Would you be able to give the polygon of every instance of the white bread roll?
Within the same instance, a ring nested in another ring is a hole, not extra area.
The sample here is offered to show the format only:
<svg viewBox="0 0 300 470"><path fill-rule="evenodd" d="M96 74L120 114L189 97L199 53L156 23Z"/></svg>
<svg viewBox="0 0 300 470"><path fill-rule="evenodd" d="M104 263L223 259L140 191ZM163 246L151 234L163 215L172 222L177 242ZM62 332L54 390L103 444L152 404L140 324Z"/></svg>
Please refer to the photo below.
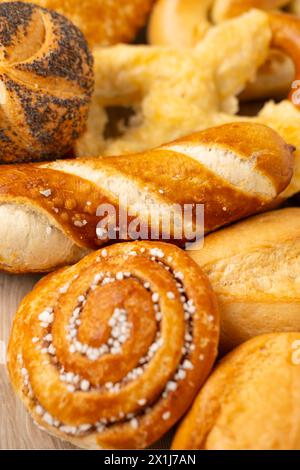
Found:
<svg viewBox="0 0 300 470"><path fill-rule="evenodd" d="M253 337L264 333L279 332L300 331L300 208L288 208L263 214L249 219L210 235L205 239L204 248L190 252L191 257L198 263L209 277L213 287L218 296L221 312L221 350L224 352Z"/></svg>

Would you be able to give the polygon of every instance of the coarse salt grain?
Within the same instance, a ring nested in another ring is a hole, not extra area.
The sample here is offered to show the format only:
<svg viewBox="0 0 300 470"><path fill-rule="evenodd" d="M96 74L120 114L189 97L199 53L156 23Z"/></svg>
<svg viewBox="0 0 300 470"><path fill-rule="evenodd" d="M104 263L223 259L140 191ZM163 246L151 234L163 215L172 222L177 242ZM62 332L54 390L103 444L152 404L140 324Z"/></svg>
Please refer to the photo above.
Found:
<svg viewBox="0 0 300 470"><path fill-rule="evenodd" d="M54 421L52 416L50 414L46 412L43 417L43 420L48 424L51 426L53 425L53 421Z"/></svg>
<svg viewBox="0 0 300 470"><path fill-rule="evenodd" d="M50 345L48 348L48 350L49 354L54 355L55 355L56 351L55 347L51 344Z"/></svg>
<svg viewBox="0 0 300 470"><path fill-rule="evenodd" d="M128 253L130 256L137 256L137 252L133 250Z"/></svg>
<svg viewBox="0 0 300 470"><path fill-rule="evenodd" d="M41 189L40 194L47 198L51 196L52 192L51 189L44 189L46 190L42 190Z"/></svg>
<svg viewBox="0 0 300 470"><path fill-rule="evenodd" d="M40 416L42 416L44 412L43 408L39 405L38 404L35 408L36 415L37 414Z"/></svg>
<svg viewBox="0 0 300 470"><path fill-rule="evenodd" d="M177 279L182 281L184 278L184 276L182 272L174 272L174 277Z"/></svg>
<svg viewBox="0 0 300 470"><path fill-rule="evenodd" d="M175 299L175 294L174 293L170 291L171 292L167 292L167 295L168 299L172 300Z"/></svg>
<svg viewBox="0 0 300 470"><path fill-rule="evenodd" d="M66 284L59 289L59 291L62 295L63 294L67 292L70 286L68 282L67 284Z"/></svg>
<svg viewBox="0 0 300 470"><path fill-rule="evenodd" d="M169 381L167 384L166 389L169 391L174 391L177 389L177 385L176 382L172 381Z"/></svg>
<svg viewBox="0 0 300 470"><path fill-rule="evenodd" d="M150 254L153 256L160 258L163 258L165 256L163 251L161 249L157 248L154 248L150 250Z"/></svg>
<svg viewBox="0 0 300 470"><path fill-rule="evenodd" d="M169 411L165 412L162 416L163 420L167 420L171 417L171 413Z"/></svg>
<svg viewBox="0 0 300 470"><path fill-rule="evenodd" d="M180 369L176 375L178 380L181 380L185 379L186 376L186 372L184 370Z"/></svg>
<svg viewBox="0 0 300 470"><path fill-rule="evenodd" d="M53 313L51 313L47 310L46 310L39 314L38 318L41 322L49 324L53 322L54 317Z"/></svg>
<svg viewBox="0 0 300 470"><path fill-rule="evenodd" d="M82 391L88 391L90 388L90 382L87 380L83 379L80 383L80 387Z"/></svg>
<svg viewBox="0 0 300 470"><path fill-rule="evenodd" d="M191 361L187 360L185 360L182 367L187 370L192 370L193 368L193 363L192 365Z"/></svg>
<svg viewBox="0 0 300 470"><path fill-rule="evenodd" d="M131 419L130 424L133 429L137 429L138 427L138 420L136 418L132 418L134 419Z"/></svg>

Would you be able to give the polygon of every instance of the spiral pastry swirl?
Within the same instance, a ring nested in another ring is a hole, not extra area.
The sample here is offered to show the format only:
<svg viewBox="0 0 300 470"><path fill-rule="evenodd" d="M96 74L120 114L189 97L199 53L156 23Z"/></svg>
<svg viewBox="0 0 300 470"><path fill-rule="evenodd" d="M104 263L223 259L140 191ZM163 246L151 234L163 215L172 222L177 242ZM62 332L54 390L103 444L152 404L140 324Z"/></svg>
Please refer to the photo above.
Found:
<svg viewBox="0 0 300 470"><path fill-rule="evenodd" d="M13 2L0 4L0 162L8 162L49 159L61 156L70 151L76 140L84 129L93 88L93 61L86 42L81 32L66 18L54 12L39 7L29 3Z"/></svg>
<svg viewBox="0 0 300 470"><path fill-rule="evenodd" d="M197 265L179 248L163 243L136 242L115 245L87 257L76 265L46 277L24 300L16 315L8 351L10 377L14 387L36 422L53 434L84 448L145 448L165 434L185 413L208 374L215 360L219 333L219 321L215 298L208 282Z"/></svg>

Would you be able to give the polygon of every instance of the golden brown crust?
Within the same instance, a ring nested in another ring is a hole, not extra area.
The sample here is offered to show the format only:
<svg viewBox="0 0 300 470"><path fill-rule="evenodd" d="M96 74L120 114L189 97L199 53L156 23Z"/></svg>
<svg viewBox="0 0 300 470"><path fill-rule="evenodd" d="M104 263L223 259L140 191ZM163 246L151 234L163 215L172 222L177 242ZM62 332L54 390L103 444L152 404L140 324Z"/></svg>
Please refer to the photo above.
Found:
<svg viewBox="0 0 300 470"><path fill-rule="evenodd" d="M35 0L35 4L48 9L54 10L70 19L83 33L91 46L115 44L121 42L131 42L135 37L139 29L144 26L148 14L155 0L128 0L124 1L116 0ZM0 3L6 2L8 0L0 0ZM23 0L27 3L31 0Z"/></svg>
<svg viewBox="0 0 300 470"><path fill-rule="evenodd" d="M8 351L8 367L13 386L36 421L51 433L85 448L144 448L157 440L174 425L187 409L207 376L216 357L219 331L217 310L215 298L207 280L195 263L179 249L168 244L145 242L136 242L113 246L87 257L76 266L62 270L43 279L22 303L15 319Z"/></svg>
<svg viewBox="0 0 300 470"><path fill-rule="evenodd" d="M289 208L263 214L246 220L206 237L203 248L189 252L190 256L196 261L208 276L217 295L220 307L222 331L220 348L224 352L232 349L239 344L255 336L266 333L300 330L300 317L299 313L300 303L299 288L300 266L300 208Z"/></svg>
<svg viewBox="0 0 300 470"><path fill-rule="evenodd" d="M287 142L297 147L299 154L299 123L300 117L297 107L285 100L279 104L268 103L259 115L252 118L235 116L238 110L238 102L236 98L249 82L253 80L258 69L267 60L270 50L272 30L269 15L256 9L240 17L223 23L217 27L211 29L196 49L184 50L178 48L122 46L95 50L95 63L96 89L87 126L87 130L76 145L76 156L117 155L143 151L191 132L238 120L254 120L273 127ZM114 106L121 107L133 107L134 115L127 121L122 121L116 126L119 133L112 135L106 133L112 118L107 110ZM290 188L289 195L298 191L298 168L296 168L294 185ZM287 14L280 22L283 29L291 17ZM297 42L300 34L294 32L293 41ZM286 47L286 40L282 40L282 47ZM298 61L294 52L294 60ZM294 67L290 58L289 63ZM162 73L157 74L158 68ZM111 76L116 77L112 82Z"/></svg>
<svg viewBox="0 0 300 470"><path fill-rule="evenodd" d="M239 450L300 450L300 407L299 403L300 383L299 365L300 333L282 333L257 337L243 344L223 359L206 383L197 398L191 410L179 428L172 445L172 449Z"/></svg>
<svg viewBox="0 0 300 470"><path fill-rule="evenodd" d="M276 13L270 13L270 20L272 31L272 45L276 48L287 54L293 61L295 66L295 81L300 80L300 19L292 15ZM299 104L293 99L294 95L294 90L292 90L289 97L293 104L299 108Z"/></svg>
<svg viewBox="0 0 300 470"><path fill-rule="evenodd" d="M3 221L0 225L1 239L1 269L20 272L52 269L64 262L63 256L46 266L23 260L29 250L26 245L22 245L22 253L16 254L20 247L15 245L9 215L16 207L23 213L29 209L35 213L36 219L42 215L46 219L37 221L36 229L39 233L46 230L46 224L56 227L64 239L83 249L93 249L112 241L131 239L130 230L118 232L120 211L129 212L127 229L133 219L139 218L146 230L141 232L140 237L151 239L154 229L157 237L181 245L194 240L187 235L197 232L198 239L203 233L202 219L197 216L197 207L204 203L205 233L260 211L283 191L292 177L293 160L292 149L272 130L262 125L243 123L236 123L205 131L142 154L109 158L74 160L62 160L48 164L0 166L0 208L10 205L3 216ZM109 203L116 211L116 220L110 220L110 227L104 226L105 232L102 237L98 236L97 227L104 217L96 214L100 205ZM158 223L165 218L170 221L169 233ZM22 238L27 240L37 236L22 229ZM58 248L54 241L47 248L54 255ZM183 219L183 210L191 208L191 217ZM154 206L157 217L157 223L151 215ZM182 230L180 237L174 228L179 226Z"/></svg>
<svg viewBox="0 0 300 470"><path fill-rule="evenodd" d="M235 17L253 8L262 9L267 11L272 10L279 9L287 6L292 1L288 0L215 0L214 5L213 12L213 16L216 22L224 21L224 20Z"/></svg>
<svg viewBox="0 0 300 470"><path fill-rule="evenodd" d="M15 2L0 4L0 21L2 25L0 33L1 87L1 97L0 116L1 120L0 137L0 162L28 161L55 158L67 153L84 129L93 88L93 61L82 33L65 18L57 14L30 4Z"/></svg>
<svg viewBox="0 0 300 470"><path fill-rule="evenodd" d="M154 45L185 47L193 47L202 40L207 32L213 25L217 25L227 20L238 16L254 8L268 11L286 7L291 0L205 0L200 2L196 0L159 0L153 9L150 20L148 34L150 43ZM249 83L239 99L247 101L256 100L267 98L275 98L282 99L287 93L293 80L295 71L293 65L289 59L291 51L288 51L288 56L279 52L274 44L274 50L271 49L267 62L260 67L256 80Z"/></svg>

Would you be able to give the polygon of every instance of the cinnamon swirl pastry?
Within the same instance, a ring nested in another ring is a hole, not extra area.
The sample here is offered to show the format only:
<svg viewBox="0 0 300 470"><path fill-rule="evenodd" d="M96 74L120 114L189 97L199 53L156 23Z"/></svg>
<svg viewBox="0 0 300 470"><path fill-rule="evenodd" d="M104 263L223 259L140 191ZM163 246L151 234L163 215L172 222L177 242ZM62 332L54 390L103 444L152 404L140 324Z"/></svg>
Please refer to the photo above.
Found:
<svg viewBox="0 0 300 470"><path fill-rule="evenodd" d="M16 315L8 351L8 365L12 384L36 422L51 433L84 448L144 448L157 440L177 422L189 407L207 376L215 360L219 333L219 321L215 298L207 279L196 264L180 249L167 244L146 242L136 242L115 245L88 256L76 265L44 278L22 303Z"/></svg>
<svg viewBox="0 0 300 470"><path fill-rule="evenodd" d="M93 61L82 33L66 18L58 14L31 4L18 2L0 4L0 119L0 162L9 162L51 159L62 156L72 149L73 144L85 128L89 105L93 89Z"/></svg>

